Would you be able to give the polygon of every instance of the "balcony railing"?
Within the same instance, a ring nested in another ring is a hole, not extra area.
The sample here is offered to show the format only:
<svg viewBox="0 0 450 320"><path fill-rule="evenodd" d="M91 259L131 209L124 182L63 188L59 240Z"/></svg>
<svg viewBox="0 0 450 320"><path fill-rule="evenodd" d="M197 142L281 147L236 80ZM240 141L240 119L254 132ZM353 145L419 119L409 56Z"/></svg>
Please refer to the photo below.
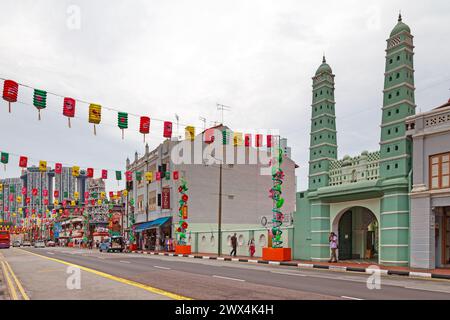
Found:
<svg viewBox="0 0 450 320"><path fill-rule="evenodd" d="M341 160L335 160L330 163L329 182L329 186L336 186L366 181L377 180L379 177L379 169L380 153L379 151L370 153L366 151L359 156L352 158L348 155Z"/></svg>

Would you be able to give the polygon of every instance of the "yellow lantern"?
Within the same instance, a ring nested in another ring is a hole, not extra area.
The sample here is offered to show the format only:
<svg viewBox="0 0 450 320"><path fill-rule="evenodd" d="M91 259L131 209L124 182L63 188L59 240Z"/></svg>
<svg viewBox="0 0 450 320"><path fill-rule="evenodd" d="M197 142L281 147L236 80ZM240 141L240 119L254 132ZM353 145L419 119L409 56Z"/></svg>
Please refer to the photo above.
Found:
<svg viewBox="0 0 450 320"><path fill-rule="evenodd" d="M59 201L58 200L54 200L54 202L53 202L55 206L59 205Z"/></svg>
<svg viewBox="0 0 450 320"><path fill-rule="evenodd" d="M16 217L16 213L12 213L12 216L15 217Z"/></svg>
<svg viewBox="0 0 450 320"><path fill-rule="evenodd" d="M3 184L0 183L0 192L4 191L3 190Z"/></svg>
<svg viewBox="0 0 450 320"><path fill-rule="evenodd" d="M147 182L152 182L153 178L153 172L147 172L146 171L145 176Z"/></svg>
<svg viewBox="0 0 450 320"><path fill-rule="evenodd" d="M74 199L78 200L79 198L79 192L74 192Z"/></svg>
<svg viewBox="0 0 450 320"><path fill-rule="evenodd" d="M47 170L47 162L45 161L41 161L43 160L39 161L39 171L42 172L46 172Z"/></svg>
<svg viewBox="0 0 450 320"><path fill-rule="evenodd" d="M97 202L99 206L100 205L102 204L102 200L100 199L99 198Z"/></svg>
<svg viewBox="0 0 450 320"><path fill-rule="evenodd" d="M243 137L242 133L238 132L234 132L233 139L234 146L241 146L243 143Z"/></svg>
<svg viewBox="0 0 450 320"><path fill-rule="evenodd" d="M96 104L90 104L89 109L89 123L95 124L94 125L94 134L96 134L96 124L99 124L101 121L101 106Z"/></svg>
<svg viewBox="0 0 450 320"><path fill-rule="evenodd" d="M123 194L124 197L127 197L128 193L128 190L123 190L122 194Z"/></svg>
<svg viewBox="0 0 450 320"><path fill-rule="evenodd" d="M23 212L23 208L18 208L18 212L21 213Z"/></svg>
<svg viewBox="0 0 450 320"><path fill-rule="evenodd" d="M104 192L100 192L100 199L105 199L106 195L106 193Z"/></svg>
<svg viewBox="0 0 450 320"><path fill-rule="evenodd" d="M22 197L21 196L17 196L17 200L16 198L17 202L17 203L21 203L22 201Z"/></svg>
<svg viewBox="0 0 450 320"><path fill-rule="evenodd" d="M63 210L61 209L59 209L59 213L62 214L63 212Z"/></svg>
<svg viewBox="0 0 450 320"><path fill-rule="evenodd" d="M36 215L34 214L32 214L32 219L35 219L36 217Z"/></svg>
<svg viewBox="0 0 450 320"><path fill-rule="evenodd" d="M71 202L71 206L76 206L76 203L73 199Z"/></svg>
<svg viewBox="0 0 450 320"><path fill-rule="evenodd" d="M188 140L193 141L195 138L195 127L191 126L187 126L185 129L185 139Z"/></svg>
<svg viewBox="0 0 450 320"><path fill-rule="evenodd" d="M80 172L80 167L78 166L73 166L72 169L72 176L77 177L79 176Z"/></svg>

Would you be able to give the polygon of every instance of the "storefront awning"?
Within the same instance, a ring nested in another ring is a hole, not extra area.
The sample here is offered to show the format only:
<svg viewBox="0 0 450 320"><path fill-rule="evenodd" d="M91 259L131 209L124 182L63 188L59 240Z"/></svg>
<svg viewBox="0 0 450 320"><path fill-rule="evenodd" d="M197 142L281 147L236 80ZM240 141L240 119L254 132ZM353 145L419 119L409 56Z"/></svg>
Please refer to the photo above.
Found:
<svg viewBox="0 0 450 320"><path fill-rule="evenodd" d="M137 225L134 229L135 232L139 232L145 230L158 227L166 223L170 220L170 217L162 217L164 218L159 218L155 220Z"/></svg>

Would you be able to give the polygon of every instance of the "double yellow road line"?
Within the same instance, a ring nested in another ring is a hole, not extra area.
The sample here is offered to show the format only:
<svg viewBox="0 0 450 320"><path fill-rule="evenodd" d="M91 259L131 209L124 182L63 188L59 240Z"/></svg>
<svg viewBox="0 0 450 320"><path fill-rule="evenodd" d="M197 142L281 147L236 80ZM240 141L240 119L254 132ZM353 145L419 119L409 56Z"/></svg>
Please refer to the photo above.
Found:
<svg viewBox="0 0 450 320"><path fill-rule="evenodd" d="M5 279L7 284L10 296L12 300L30 300L23 287L13 271L11 267L8 262L4 259L3 255L0 254L0 261ZM18 292L20 293L21 297L19 296Z"/></svg>

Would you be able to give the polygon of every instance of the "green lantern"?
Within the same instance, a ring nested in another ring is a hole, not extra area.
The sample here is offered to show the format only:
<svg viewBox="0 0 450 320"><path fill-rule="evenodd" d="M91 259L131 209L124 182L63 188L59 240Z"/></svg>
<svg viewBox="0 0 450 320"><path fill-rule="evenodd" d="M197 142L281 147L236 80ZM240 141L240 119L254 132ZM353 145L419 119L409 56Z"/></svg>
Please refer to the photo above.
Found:
<svg viewBox="0 0 450 320"><path fill-rule="evenodd" d="M127 129L128 127L128 113L122 112L118 112L118 126L122 131L122 140L124 137L124 129Z"/></svg>
<svg viewBox="0 0 450 320"><path fill-rule="evenodd" d="M46 108L46 104L47 92L42 90L35 89L34 92L33 98L33 102L34 106L38 109L38 119L41 120L40 110Z"/></svg>
<svg viewBox="0 0 450 320"><path fill-rule="evenodd" d="M9 153L3 152L1 152L1 163L2 163L6 165L9 161Z"/></svg>
<svg viewBox="0 0 450 320"><path fill-rule="evenodd" d="M223 145L227 145L228 143L229 138L230 134L226 131L228 130L223 130L222 133L222 139Z"/></svg>
<svg viewBox="0 0 450 320"><path fill-rule="evenodd" d="M170 173L168 170L166 173L165 171L165 176L166 180L170 180Z"/></svg>
<svg viewBox="0 0 450 320"><path fill-rule="evenodd" d="M15 187L14 185L10 185L9 191L11 192L9 193L15 193L16 192Z"/></svg>
<svg viewBox="0 0 450 320"><path fill-rule="evenodd" d="M116 171L116 180L120 181L121 179L122 181L122 175L121 171Z"/></svg>
<svg viewBox="0 0 450 320"><path fill-rule="evenodd" d="M136 179L138 182L142 181L142 172L136 172Z"/></svg>

